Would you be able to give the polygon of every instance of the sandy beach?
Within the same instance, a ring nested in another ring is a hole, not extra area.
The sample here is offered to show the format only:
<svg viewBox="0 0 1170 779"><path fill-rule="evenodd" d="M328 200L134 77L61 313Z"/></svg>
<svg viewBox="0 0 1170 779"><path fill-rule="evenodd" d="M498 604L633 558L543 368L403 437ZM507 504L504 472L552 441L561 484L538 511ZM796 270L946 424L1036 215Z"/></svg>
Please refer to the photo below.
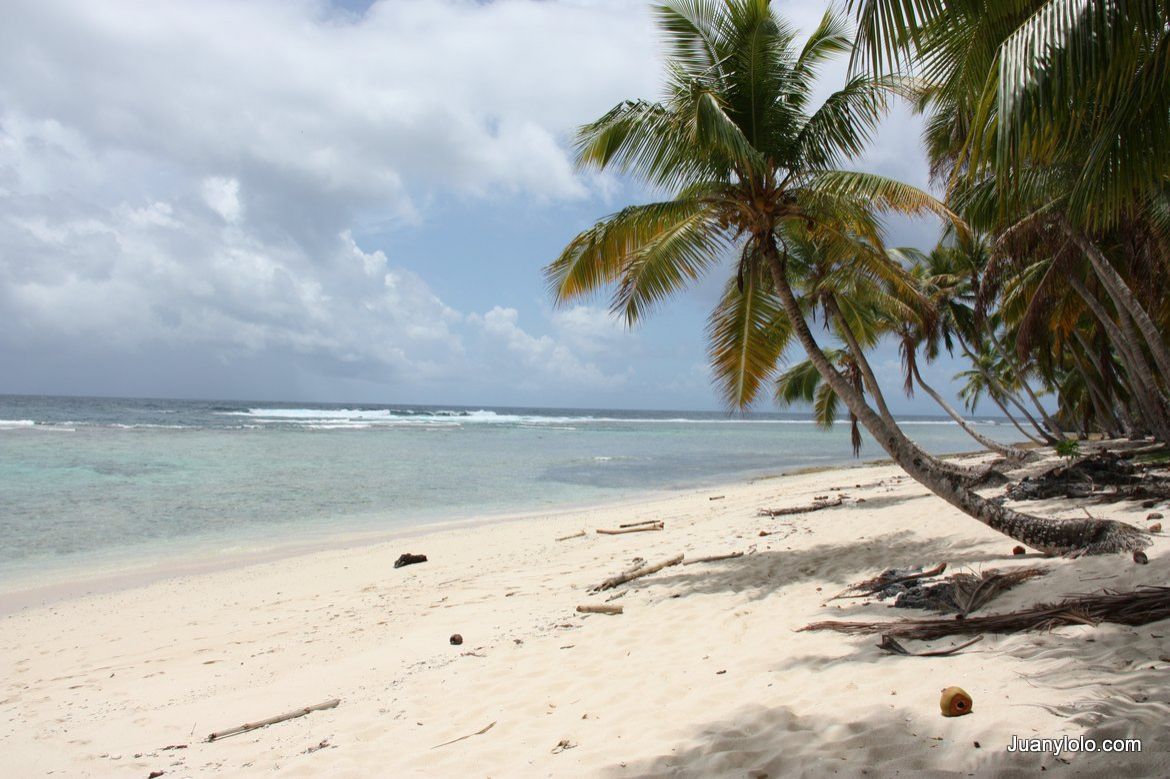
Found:
<svg viewBox="0 0 1170 779"><path fill-rule="evenodd" d="M946 505L892 466L878 465L785 476L649 498L601 508L451 528L344 549L325 550L184 575L18 608L0 621L0 663L6 670L0 702L0 743L8 776L336 776L851 776L1085 775L1168 775L1170 625L1075 627L987 638L955 656L901 657L878 650L876 638L797 630L818 619L923 616L865 600L828 600L847 585L891 567L948 564L953 571L1040 565L1050 572L1001 596L985 610L996 612L1083 592L1165 582L1166 541L1157 537L1144 567L1121 555L1070 560L1012 556L1013 543ZM1141 754L1018 753L1006 749L1016 739L1066 736L1142 739ZM606 592L589 589L636 562L734 553L740 558L667 568ZM210 743L207 734L333 699L339 706ZM972 694L973 713L953 719L939 716L939 690L954 684ZM769 519L756 510L803 505L820 495L844 496L842 506ZM1124 503L1094 507L1092 513L1142 524L1146 510ZM663 531L600 536L595 530L651 519L666 523ZM1031 506L1049 516L1082 516L1078 505L1051 501ZM577 614L576 605L622 605L621 615ZM394 569L394 561L404 552L427 554L427 563ZM953 647L957 638L914 644L916 649ZM28 593L4 594L10 607Z"/></svg>

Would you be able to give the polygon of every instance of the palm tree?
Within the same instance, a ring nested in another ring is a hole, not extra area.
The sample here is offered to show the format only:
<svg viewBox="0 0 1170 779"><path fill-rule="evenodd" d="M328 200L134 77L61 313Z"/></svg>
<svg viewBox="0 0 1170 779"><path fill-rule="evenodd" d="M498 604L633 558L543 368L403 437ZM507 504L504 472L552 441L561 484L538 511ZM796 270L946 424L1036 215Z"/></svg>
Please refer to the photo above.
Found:
<svg viewBox="0 0 1170 779"><path fill-rule="evenodd" d="M1004 508L973 493L963 476L938 464L867 401L868 379L860 386L836 367L812 334L805 310L812 302L794 288L808 286L807 266L789 250L799 239L818 238L832 250L833 274L863 274L895 284L903 273L883 250L878 218L883 212L952 214L930 196L910 186L873 174L842 170L839 164L861 153L897 82L857 74L818 107L809 105L817 66L829 56L847 51L852 44L843 21L830 11L802 48L797 46L793 30L773 13L768 0L674 0L656 8L667 43L668 87L664 101L626 101L578 132L578 164L630 174L673 195L668 201L626 207L578 235L545 271L558 304L590 294L608 284L616 285L612 306L632 324L656 304L733 255L737 266L714 317L714 368L728 402L746 408L773 373L786 348L795 337L824 382L899 465L933 492L983 523L1046 553L1101 552L1144 547L1146 536L1131 526L1111 521L1042 519Z"/></svg>

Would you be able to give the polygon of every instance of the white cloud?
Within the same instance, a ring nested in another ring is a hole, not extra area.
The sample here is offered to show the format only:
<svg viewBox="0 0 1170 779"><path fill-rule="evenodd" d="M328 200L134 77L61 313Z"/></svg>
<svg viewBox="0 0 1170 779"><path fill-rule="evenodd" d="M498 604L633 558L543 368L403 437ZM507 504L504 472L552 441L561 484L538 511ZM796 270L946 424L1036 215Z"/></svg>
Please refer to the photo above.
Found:
<svg viewBox="0 0 1170 779"><path fill-rule="evenodd" d="M243 216L243 209L240 200L240 185L238 179L216 176L211 176L203 179L201 189L202 196L208 207L218 214L229 224L237 224Z"/></svg>
<svg viewBox="0 0 1170 779"><path fill-rule="evenodd" d="M516 309L497 306L482 315L472 314L468 319L470 323L479 327L492 338L503 344L517 362L511 374L518 378L521 388L531 388L542 384L553 387L580 389L612 389L625 383L632 370L622 373L606 373L596 363L581 360L570 346L547 335L538 337L532 336L518 325L519 314Z"/></svg>

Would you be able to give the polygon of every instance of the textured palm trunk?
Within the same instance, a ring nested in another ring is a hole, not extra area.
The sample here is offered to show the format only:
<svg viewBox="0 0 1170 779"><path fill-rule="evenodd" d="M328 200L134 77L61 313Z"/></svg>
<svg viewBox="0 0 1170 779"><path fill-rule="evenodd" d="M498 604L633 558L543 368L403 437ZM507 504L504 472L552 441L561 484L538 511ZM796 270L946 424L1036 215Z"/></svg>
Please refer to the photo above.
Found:
<svg viewBox="0 0 1170 779"><path fill-rule="evenodd" d="M1123 278L1096 245L1081 231L1062 218L1061 225L1065 233L1088 258L1095 274L1109 293L1111 298L1131 316L1149 349L1163 381L1170 387L1170 353L1159 329Z"/></svg>
<svg viewBox="0 0 1170 779"><path fill-rule="evenodd" d="M971 437L989 450L1015 461L1023 461L1029 457L1029 452L1008 445L1002 444L982 434L971 426L968 421L953 408L943 397L924 381L916 364L912 364L911 369L916 383Z"/></svg>
<svg viewBox="0 0 1170 779"><path fill-rule="evenodd" d="M823 378L887 452L910 476L947 502L991 528L1046 554L1061 554L1075 551L1101 553L1143 548L1149 543L1145 533L1131 526L1110 520L1054 520L1027 515L988 501L967 488L960 477L933 467L923 456L922 450L892 432L881 418L829 361L812 334L786 277L786 271L770 235L763 240L763 252L772 275L778 296L806 353Z"/></svg>

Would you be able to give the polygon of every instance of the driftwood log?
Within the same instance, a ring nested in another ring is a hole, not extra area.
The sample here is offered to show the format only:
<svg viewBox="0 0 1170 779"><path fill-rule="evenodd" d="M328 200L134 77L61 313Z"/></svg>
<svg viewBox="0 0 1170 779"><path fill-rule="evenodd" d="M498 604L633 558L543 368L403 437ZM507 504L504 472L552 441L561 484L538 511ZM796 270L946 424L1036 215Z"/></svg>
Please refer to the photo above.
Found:
<svg viewBox="0 0 1170 779"><path fill-rule="evenodd" d="M333 699L328 701L299 709L262 720L248 723L235 727L211 733L207 738L206 742L213 742L234 735L258 729L274 724L307 715L312 712L334 708L339 705L341 699Z"/></svg>
<svg viewBox="0 0 1170 779"><path fill-rule="evenodd" d="M652 565L644 566L610 578L593 588L594 592L607 590L641 577L654 573L668 567L681 563L685 557L682 553L668 559Z"/></svg>
<svg viewBox="0 0 1170 779"><path fill-rule="evenodd" d="M812 504L801 506L777 509L762 508L758 510L757 516L776 517L812 512L828 508L840 506L844 503L844 497L838 496L835 500L831 501L822 499L816 500Z"/></svg>
<svg viewBox="0 0 1170 779"><path fill-rule="evenodd" d="M628 528L649 525L660 524L662 520L647 520L635 522L619 524L619 528Z"/></svg>
<svg viewBox="0 0 1170 779"><path fill-rule="evenodd" d="M623 613L623 609L622 605L602 604L577 605L576 611L580 613L590 613L614 615L618 615Z"/></svg>
<svg viewBox="0 0 1170 779"><path fill-rule="evenodd" d="M733 553L709 556L692 559L684 559L682 565L687 565L733 559L741 557L745 554L741 551Z"/></svg>
<svg viewBox="0 0 1170 779"><path fill-rule="evenodd" d="M607 535L613 535L638 532L651 531L660 531L664 529L664 523L660 521L653 521L655 522L641 524L634 526L622 527L618 529L597 529L595 533Z"/></svg>
<svg viewBox="0 0 1170 779"><path fill-rule="evenodd" d="M559 542L575 538L582 537L587 535L585 530L578 531L580 532L556 538L555 541Z"/></svg>

